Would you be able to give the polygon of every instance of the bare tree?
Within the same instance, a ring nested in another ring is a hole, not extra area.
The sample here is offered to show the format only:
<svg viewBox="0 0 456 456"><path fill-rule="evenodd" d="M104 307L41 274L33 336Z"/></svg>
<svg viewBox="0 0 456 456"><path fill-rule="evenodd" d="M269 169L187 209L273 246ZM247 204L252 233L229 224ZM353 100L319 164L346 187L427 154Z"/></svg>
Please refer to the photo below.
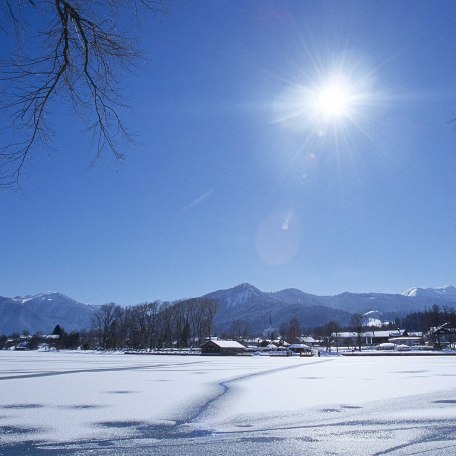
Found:
<svg viewBox="0 0 456 456"><path fill-rule="evenodd" d="M225 335L227 337L237 340L241 341L249 337L251 330L251 324L249 321L242 319L236 319L231 323L229 328Z"/></svg>
<svg viewBox="0 0 456 456"><path fill-rule="evenodd" d="M160 336L161 346L172 348L175 334L175 323L176 307L173 305L169 304L164 306L160 314Z"/></svg>
<svg viewBox="0 0 456 456"><path fill-rule="evenodd" d="M148 343L148 346L150 350L156 347L157 329L157 325L158 315L161 305L159 301L154 302L145 304L146 328L146 339Z"/></svg>
<svg viewBox="0 0 456 456"><path fill-rule="evenodd" d="M25 29L27 34L27 47L16 45L16 51L11 50L8 60L1 62L0 73L0 113L3 125L7 125L1 136L0 163L0 188L19 186L19 181L25 164L33 149L46 145L49 130L45 120L57 102L68 101L93 134L96 152L95 161L106 148L118 158L125 156L118 144L130 137L119 115L122 104L114 74L120 68L126 69L139 55L130 39L115 20L116 12L125 13L143 8L158 13L166 12L165 0L31 0L5 0L0 8L0 32L8 33L7 24L13 30L18 42Z"/></svg>
<svg viewBox="0 0 456 456"><path fill-rule="evenodd" d="M203 316L207 335L211 339L213 328L213 324L214 320L217 310L217 302L209 299L202 299L201 304L203 312Z"/></svg>
<svg viewBox="0 0 456 456"><path fill-rule="evenodd" d="M282 322L279 327L279 331L280 337L284 340L288 340L289 338L289 324L286 322Z"/></svg>
<svg viewBox="0 0 456 456"><path fill-rule="evenodd" d="M362 334L364 330L364 318L362 314L356 313L352 315L350 322L351 326L353 330L356 334L357 346L358 344L359 351L361 351L362 339Z"/></svg>
<svg viewBox="0 0 456 456"><path fill-rule="evenodd" d="M128 346L131 348L140 349L151 349L155 348L156 344L157 321L160 304L157 300L156 302L140 304L135 306L129 307L125 310L125 321Z"/></svg>
<svg viewBox="0 0 456 456"><path fill-rule="evenodd" d="M288 342L292 343L296 343L297 339L302 335L302 329L298 318L295 316L291 317L288 323L282 322L279 328L279 332L282 339Z"/></svg>
<svg viewBox="0 0 456 456"><path fill-rule="evenodd" d="M302 335L302 329L299 321L297 317L292 317L289 322L288 327L290 342L292 343L296 343L297 339Z"/></svg>
<svg viewBox="0 0 456 456"><path fill-rule="evenodd" d="M116 348L119 342L123 342L122 333L121 335L124 311L121 307L113 303L101 305L94 314L92 322L93 327L97 333L99 346L104 349Z"/></svg>
<svg viewBox="0 0 456 456"><path fill-rule="evenodd" d="M338 352L338 334L340 331L340 324L336 321L331 321L323 325L324 341L327 351L331 352L331 347L335 344Z"/></svg>

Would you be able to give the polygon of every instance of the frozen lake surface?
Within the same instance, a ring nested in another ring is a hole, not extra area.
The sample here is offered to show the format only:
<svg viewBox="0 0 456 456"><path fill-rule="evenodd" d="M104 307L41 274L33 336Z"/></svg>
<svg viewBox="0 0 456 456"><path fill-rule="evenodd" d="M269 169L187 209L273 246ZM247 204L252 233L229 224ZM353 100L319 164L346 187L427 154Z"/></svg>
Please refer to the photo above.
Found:
<svg viewBox="0 0 456 456"><path fill-rule="evenodd" d="M317 455L456 455L456 357L365 357L361 358L329 357L314 358L155 356L68 352L22 352L0 351L0 455L107 455Z"/></svg>

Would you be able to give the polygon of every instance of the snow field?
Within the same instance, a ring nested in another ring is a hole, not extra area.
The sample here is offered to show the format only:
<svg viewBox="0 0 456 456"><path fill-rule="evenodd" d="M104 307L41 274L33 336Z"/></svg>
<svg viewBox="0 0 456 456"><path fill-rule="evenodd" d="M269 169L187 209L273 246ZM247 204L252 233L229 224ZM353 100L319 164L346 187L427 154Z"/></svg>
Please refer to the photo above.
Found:
<svg viewBox="0 0 456 456"><path fill-rule="evenodd" d="M89 455L151 454L151 447L161 455L258 454L403 454L424 450L426 454L456 454L456 357L367 357L359 358L329 357L313 358L157 356L72 352L5 352L0 352L0 455L35 454L66 454Z"/></svg>

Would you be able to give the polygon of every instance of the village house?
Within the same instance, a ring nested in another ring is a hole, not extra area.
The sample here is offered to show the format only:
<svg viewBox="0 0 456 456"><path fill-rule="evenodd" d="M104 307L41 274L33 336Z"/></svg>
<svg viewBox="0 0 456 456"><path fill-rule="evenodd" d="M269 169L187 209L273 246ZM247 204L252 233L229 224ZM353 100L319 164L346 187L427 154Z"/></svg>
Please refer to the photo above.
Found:
<svg viewBox="0 0 456 456"><path fill-rule="evenodd" d="M412 333L406 336L391 337L388 342L395 344L396 346L403 345L410 347L419 346L423 345L424 339L422 335L413 335L417 333Z"/></svg>
<svg viewBox="0 0 456 456"><path fill-rule="evenodd" d="M399 329L397 330L374 330L364 331L359 334L362 345L373 346L390 342L390 338L404 337L408 336L407 330ZM358 345L358 332L339 332L332 334L332 338L337 341L337 346L342 346L353 347Z"/></svg>
<svg viewBox="0 0 456 456"><path fill-rule="evenodd" d="M396 330L372 330L366 331L362 333L363 340L366 345L378 345L378 344L391 342L391 338L405 337L409 335L406 330L398 329Z"/></svg>
<svg viewBox="0 0 456 456"><path fill-rule="evenodd" d="M449 323L445 323L437 327L432 327L426 335L426 337L433 346L438 349L443 348L456 348L456 327L451 327Z"/></svg>
<svg viewBox="0 0 456 456"><path fill-rule="evenodd" d="M302 356L312 356L312 351L310 347L307 345L302 343L300 344L293 344L288 347L291 351L295 353L299 353Z"/></svg>
<svg viewBox="0 0 456 456"><path fill-rule="evenodd" d="M201 355L236 355L243 352L247 349L243 345L236 341L222 340L208 340L201 345Z"/></svg>
<svg viewBox="0 0 456 456"><path fill-rule="evenodd" d="M300 344L305 344L310 347L312 347L317 344L317 341L311 336L299 336L298 339Z"/></svg>

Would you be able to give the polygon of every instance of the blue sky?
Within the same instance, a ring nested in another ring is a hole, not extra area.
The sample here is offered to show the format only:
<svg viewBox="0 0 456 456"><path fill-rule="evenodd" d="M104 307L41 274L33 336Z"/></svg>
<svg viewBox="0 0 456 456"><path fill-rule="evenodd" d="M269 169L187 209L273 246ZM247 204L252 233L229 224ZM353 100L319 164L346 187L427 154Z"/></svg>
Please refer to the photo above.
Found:
<svg viewBox="0 0 456 456"><path fill-rule="evenodd" d="M137 142L126 147L127 160L117 161L106 153L93 167L87 168L94 154L91 142L63 102L57 104L50 119L53 130L50 151L35 150L21 182L24 194L5 192L0 195L2 219L0 226L0 295L12 296L56 290L82 301L100 304L111 301L126 305L152 300L185 298L248 281L266 292L291 287L318 294L335 294L345 291L402 292L411 286L436 287L456 282L455 200L456 134L450 122L456 115L455 1L400 1L309 2L285 1L175 1L167 17L145 17L139 25L140 46L148 58L121 80L122 92L131 108L122 113ZM314 114L305 94L317 92L335 75L343 79L353 99L346 115L328 119Z"/></svg>

